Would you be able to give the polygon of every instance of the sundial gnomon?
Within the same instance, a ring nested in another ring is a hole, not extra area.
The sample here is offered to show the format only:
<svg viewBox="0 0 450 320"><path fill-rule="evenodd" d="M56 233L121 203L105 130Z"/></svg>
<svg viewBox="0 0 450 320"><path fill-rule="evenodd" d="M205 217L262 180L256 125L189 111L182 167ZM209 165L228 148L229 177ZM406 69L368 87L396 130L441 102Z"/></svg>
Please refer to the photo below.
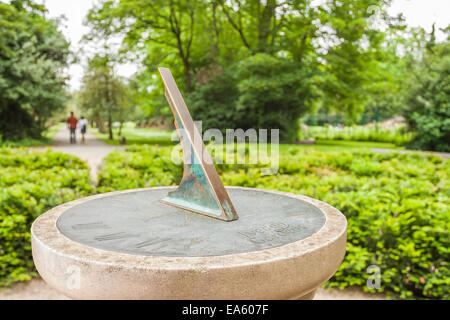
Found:
<svg viewBox="0 0 450 320"><path fill-rule="evenodd" d="M165 94L175 118L175 125L180 137L180 141L183 146L184 171L183 178L177 190L170 193L160 201L164 203L226 221L230 221L238 219L236 211L218 175L211 158L206 148L189 112L178 88L169 69L165 68L158 68L165 86Z"/></svg>

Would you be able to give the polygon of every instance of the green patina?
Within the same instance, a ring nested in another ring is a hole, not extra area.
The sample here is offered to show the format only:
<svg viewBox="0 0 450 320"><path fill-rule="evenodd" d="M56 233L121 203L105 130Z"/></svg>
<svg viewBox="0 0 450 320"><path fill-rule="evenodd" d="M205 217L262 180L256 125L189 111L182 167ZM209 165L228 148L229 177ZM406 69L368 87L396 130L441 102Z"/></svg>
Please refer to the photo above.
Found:
<svg viewBox="0 0 450 320"><path fill-rule="evenodd" d="M178 188L169 194L161 200L194 212L198 212L216 217L220 217L222 214L222 210L206 177L206 175L197 157L194 152L192 145L187 137L180 119L177 117L176 119L180 130L180 134L183 141L183 152L184 162L189 173L182 181ZM230 207L227 202L224 206L225 213L229 216L232 215ZM185 159L189 156L190 154L190 159Z"/></svg>

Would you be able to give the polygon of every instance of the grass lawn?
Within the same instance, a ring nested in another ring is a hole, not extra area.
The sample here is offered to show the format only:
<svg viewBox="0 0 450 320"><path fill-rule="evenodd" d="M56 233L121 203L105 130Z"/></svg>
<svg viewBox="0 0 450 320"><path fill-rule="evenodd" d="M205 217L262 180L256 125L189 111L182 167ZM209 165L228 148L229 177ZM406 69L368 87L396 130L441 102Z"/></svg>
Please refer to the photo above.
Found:
<svg viewBox="0 0 450 320"><path fill-rule="evenodd" d="M333 140L316 140L316 146L319 148L342 148L344 147L348 149L371 148L375 148L396 149L404 149L404 147L399 147L392 143L381 142L365 141L353 141Z"/></svg>
<svg viewBox="0 0 450 320"><path fill-rule="evenodd" d="M407 132L405 127L401 125L388 129L386 128L361 126L353 125L354 126L339 127L317 126L304 126L304 129L300 133L301 138L308 138L313 137L317 140L333 140L356 141L364 141L383 142L394 143L398 145L404 145L411 141L414 137L414 132Z"/></svg>
<svg viewBox="0 0 450 320"><path fill-rule="evenodd" d="M280 144L280 152L283 153L290 149L313 149L319 151L330 151L349 150L374 148L395 149L403 149L392 143L364 141L323 140L317 140L315 145L284 144ZM166 145L177 144L171 140L172 131L144 128L134 128L131 126L122 128L122 134L126 139L128 145L137 144L145 144ZM91 128L90 132L96 135L98 139L112 145L120 145L120 139L118 135L118 129L113 129L114 140L108 140L108 133L100 133L96 128Z"/></svg>
<svg viewBox="0 0 450 320"><path fill-rule="evenodd" d="M56 133L62 128L66 126L66 124L61 122L62 123L57 123L57 124L50 127L45 131L44 130L43 136L47 139L51 140Z"/></svg>

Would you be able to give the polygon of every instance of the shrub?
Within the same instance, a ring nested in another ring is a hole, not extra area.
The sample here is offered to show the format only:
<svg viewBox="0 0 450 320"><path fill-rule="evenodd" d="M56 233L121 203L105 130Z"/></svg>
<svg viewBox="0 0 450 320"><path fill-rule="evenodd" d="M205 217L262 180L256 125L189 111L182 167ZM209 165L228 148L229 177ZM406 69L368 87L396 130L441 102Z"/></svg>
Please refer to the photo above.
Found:
<svg viewBox="0 0 450 320"><path fill-rule="evenodd" d="M70 52L68 48L70 44L59 29L59 20L48 18L44 6L35 4L34 1L1 1L0 6L0 131L4 140L18 141L27 138L40 139L47 120L59 110L63 110L68 97L66 90L66 79L63 71L68 65Z"/></svg>
<svg viewBox="0 0 450 320"><path fill-rule="evenodd" d="M182 165L175 165L171 160L171 148L160 148L149 145L143 145L141 146L132 146L128 147L126 152L115 151L109 154L105 160L103 169L98 176L98 185L97 189L100 193L137 188L160 186L174 185L180 181L183 173Z"/></svg>
<svg viewBox="0 0 450 320"><path fill-rule="evenodd" d="M303 138L308 138L312 137L318 140L331 140L354 141L367 141L391 143L398 145L404 145L410 142L414 138L414 133L406 131L404 127L398 127L391 129L386 129L374 127L352 126L342 127L344 128L321 126L304 126L300 133Z"/></svg>
<svg viewBox="0 0 450 320"><path fill-rule="evenodd" d="M42 213L62 203L86 196L94 192L89 180L89 171L87 165L78 158L64 154L50 151L42 152L32 152L25 149L18 149L2 147L0 153L0 286L9 285L15 282L29 280L32 276L36 275L31 254L30 233L31 224Z"/></svg>
<svg viewBox="0 0 450 320"><path fill-rule="evenodd" d="M223 164L217 166L224 184L278 190L307 195L329 203L339 209L348 218L348 241L345 259L338 271L328 283L329 286L342 288L352 285L360 285L367 291L366 282L371 274L366 272L369 265L380 266L382 278L381 290L402 298L450 298L450 281L449 260L450 240L448 232L450 228L450 193L449 182L450 162L437 157L413 154L359 152L321 152L291 147L281 156L278 175L264 176L260 174L259 165L248 166ZM107 157L99 188L106 191L136 187L179 184L183 166L173 164L170 158L170 147L159 147L143 146L129 148L125 151L116 151Z"/></svg>
<svg viewBox="0 0 450 320"><path fill-rule="evenodd" d="M239 94L238 90L236 86L233 73L228 72L216 79L216 80L197 87L193 93L189 96L189 109L191 112L194 120L202 120L203 129L216 128L239 128L237 121L246 115L242 111L235 108L235 104Z"/></svg>

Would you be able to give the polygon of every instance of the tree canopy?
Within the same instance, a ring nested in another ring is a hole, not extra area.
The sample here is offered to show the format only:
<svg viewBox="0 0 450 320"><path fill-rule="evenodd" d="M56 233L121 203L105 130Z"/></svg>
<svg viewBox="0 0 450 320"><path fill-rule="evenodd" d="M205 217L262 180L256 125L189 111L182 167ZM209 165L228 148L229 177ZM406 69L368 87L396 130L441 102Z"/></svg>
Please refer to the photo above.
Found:
<svg viewBox="0 0 450 320"><path fill-rule="evenodd" d="M415 147L430 150L445 151L450 152L450 42L436 44L433 36L425 45L426 50L422 59L422 63L415 66L412 70L413 76L410 82L411 90L407 93L404 111L404 115L412 129L416 131ZM446 30L450 39L450 29L448 26Z"/></svg>
<svg viewBox="0 0 450 320"><path fill-rule="evenodd" d="M91 28L90 39L119 35L123 36L122 54L129 55L132 51L145 68L138 77L146 80L140 92L152 98L151 89L162 89L159 79L154 76L158 65L169 66L185 92L189 95L220 76L226 71L237 70L239 62L257 54L265 54L281 60L286 59L293 62L292 67L299 70L317 85L307 87L315 91L301 94L316 97L315 101L310 101L308 108L321 108L353 116L361 114L365 107L380 90L395 91L395 87L385 75L386 65L390 65L390 49L385 45L388 32L374 26L371 20L376 12L379 20L391 31L403 29L402 21L388 16L385 10L390 1L383 0L327 1L317 3L307 0L284 1L280 0L259 1L255 0L202 0L190 1L180 0L147 2L142 0L106 0L89 12L86 22ZM157 110L163 115L169 109L155 106L161 102L155 98L155 105L148 108L149 112ZM304 105L298 105L298 113L308 110ZM301 81L293 92L300 93Z"/></svg>
<svg viewBox="0 0 450 320"><path fill-rule="evenodd" d="M104 132L104 123L106 120L108 124L109 138L113 140L113 133L112 129L113 121L123 121L127 119L134 106L131 96L131 89L127 83L121 77L117 76L114 67L114 61L108 56L98 54L89 60L82 82L82 86L77 96L77 101L82 110L86 112L90 119L96 122L101 132Z"/></svg>

